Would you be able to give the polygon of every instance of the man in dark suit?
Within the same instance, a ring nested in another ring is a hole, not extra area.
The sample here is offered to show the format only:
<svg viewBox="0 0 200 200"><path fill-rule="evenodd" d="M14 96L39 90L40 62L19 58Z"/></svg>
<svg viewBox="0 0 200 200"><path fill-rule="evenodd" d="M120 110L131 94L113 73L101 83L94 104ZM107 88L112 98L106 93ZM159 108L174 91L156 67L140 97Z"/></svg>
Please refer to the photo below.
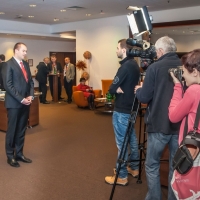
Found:
<svg viewBox="0 0 200 200"><path fill-rule="evenodd" d="M48 65L48 70L53 73L56 72L63 73L63 69L60 63L56 61L57 59L55 55L52 55L51 57L51 61ZM65 99L61 97L62 87L60 77L58 77L58 99L60 100ZM50 90L52 98L53 100L53 76L49 76L49 82Z"/></svg>
<svg viewBox="0 0 200 200"><path fill-rule="evenodd" d="M0 89L3 90L4 90L3 82L2 73L1 71L3 67L5 64L5 55L1 54L0 57Z"/></svg>
<svg viewBox="0 0 200 200"><path fill-rule="evenodd" d="M6 91L5 98L5 106L7 109L8 122L8 126L6 134L6 147L7 163L15 168L20 166L17 161L21 161L26 163L30 163L33 161L24 156L23 152L25 133L27 126L28 119L30 106L34 97L34 83L32 79L30 69L28 63L23 60L27 53L27 46L23 43L16 43L14 47L14 55L11 59L6 62L6 66L2 70L4 87Z"/></svg>
<svg viewBox="0 0 200 200"><path fill-rule="evenodd" d="M49 62L49 58L47 57L46 57L42 60L45 62L40 62L38 66L37 67L38 71L36 75L36 79L39 83L39 92L43 92L42 93L39 98L40 98L40 103L46 104L50 104L49 103L46 99L47 89L47 75L49 74L49 70L48 70L47 66Z"/></svg>

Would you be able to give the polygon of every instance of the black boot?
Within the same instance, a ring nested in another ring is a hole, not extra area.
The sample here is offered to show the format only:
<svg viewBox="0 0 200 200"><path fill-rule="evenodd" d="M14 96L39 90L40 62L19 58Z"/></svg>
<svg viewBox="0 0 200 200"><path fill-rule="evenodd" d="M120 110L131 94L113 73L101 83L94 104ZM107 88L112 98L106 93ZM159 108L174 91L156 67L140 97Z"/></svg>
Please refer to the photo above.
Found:
<svg viewBox="0 0 200 200"><path fill-rule="evenodd" d="M93 109L92 105L91 101L92 103L91 99L92 97L91 96L93 95L91 95L87 98L88 102L88 105L90 110L92 110Z"/></svg>
<svg viewBox="0 0 200 200"><path fill-rule="evenodd" d="M94 109L95 105L94 104L94 95L91 95L91 100L90 98L91 102L92 109Z"/></svg>

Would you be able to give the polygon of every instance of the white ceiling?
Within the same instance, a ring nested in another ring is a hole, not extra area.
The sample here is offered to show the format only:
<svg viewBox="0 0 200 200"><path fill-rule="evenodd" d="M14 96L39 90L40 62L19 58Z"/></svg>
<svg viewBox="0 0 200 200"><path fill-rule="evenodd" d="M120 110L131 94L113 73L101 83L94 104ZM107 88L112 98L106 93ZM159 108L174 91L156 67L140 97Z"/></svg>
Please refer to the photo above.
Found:
<svg viewBox="0 0 200 200"><path fill-rule="evenodd" d="M200 0L0 0L0 13L2 12L6 14L0 14L0 19L25 22L31 23L50 24L48 25L80 21L101 18L111 17L116 16L125 15L132 11L125 9L129 6L143 7L144 5L148 6L148 12L163 10L179 8L187 7L200 6ZM153 34L170 34L168 35L177 34L200 34L200 26L195 26L191 27L187 26L181 26L183 27L169 28L159 28L153 29ZM13 35L6 35L6 37L19 37L32 39L53 40L62 40L67 41L63 38L50 37L32 36L12 34ZM84 7L81 9L66 9L69 7L74 7L72 6ZM67 34L75 37L76 31ZM0 37L5 37L5 34L0 34ZM37 7L30 7L33 3ZM60 20L58 21L54 21L55 18ZM61 12L61 10L65 9L65 12ZM87 14L91 14L90 16L86 16ZM31 18L27 16L35 16ZM69 39L70 42L74 39ZM191 32L192 29L195 32ZM103 14L101 14L101 10Z"/></svg>
<svg viewBox="0 0 200 200"><path fill-rule="evenodd" d="M198 6L200 5L200 0L0 0L0 12L4 12L5 14L0 15L0 19L9 20L13 20L33 23L48 24L53 24L70 22L101 18L123 15L126 15L129 11L125 9L129 6L136 6L140 7L147 6L149 11L154 11L171 9L187 7ZM73 6L83 7L83 9L73 10L65 9ZM35 3L36 7L30 7L30 5ZM67 10L64 12L60 12L64 9ZM60 20L58 21L54 21L55 18ZM101 10L105 14L100 14ZM91 16L86 16L86 14L91 14ZM29 18L28 16L34 16L33 18Z"/></svg>

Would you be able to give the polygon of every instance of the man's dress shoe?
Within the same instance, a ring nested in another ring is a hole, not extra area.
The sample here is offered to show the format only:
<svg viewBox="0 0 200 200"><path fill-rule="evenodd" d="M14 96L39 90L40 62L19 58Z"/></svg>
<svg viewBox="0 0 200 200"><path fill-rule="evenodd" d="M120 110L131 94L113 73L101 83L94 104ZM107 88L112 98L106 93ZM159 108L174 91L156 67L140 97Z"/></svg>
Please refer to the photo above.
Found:
<svg viewBox="0 0 200 200"><path fill-rule="evenodd" d="M42 103L44 104L50 104L50 102L46 101L44 102Z"/></svg>
<svg viewBox="0 0 200 200"><path fill-rule="evenodd" d="M16 161L17 160L13 158L11 159L8 158L7 161L7 163L13 167L20 167L19 163Z"/></svg>
<svg viewBox="0 0 200 200"><path fill-rule="evenodd" d="M32 160L28 158L26 158L26 157L22 155L23 156L18 157L17 155L16 159L17 161L21 161L25 163L32 163Z"/></svg>

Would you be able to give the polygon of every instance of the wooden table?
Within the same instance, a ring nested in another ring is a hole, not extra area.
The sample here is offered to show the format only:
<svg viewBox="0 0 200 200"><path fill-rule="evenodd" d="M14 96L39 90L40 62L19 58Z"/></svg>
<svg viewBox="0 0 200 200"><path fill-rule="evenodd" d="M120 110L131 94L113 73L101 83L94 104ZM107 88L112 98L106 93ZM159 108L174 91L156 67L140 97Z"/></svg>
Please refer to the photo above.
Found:
<svg viewBox="0 0 200 200"><path fill-rule="evenodd" d="M31 126L31 127L39 124L39 100L38 96L35 96L34 100L33 100L31 105L30 108L29 117L27 126ZM7 131L7 111L5 107L4 106L4 101L0 101L0 130L3 131Z"/></svg>
<svg viewBox="0 0 200 200"><path fill-rule="evenodd" d="M112 101L107 101L107 99L105 98L95 98L94 101L95 108L94 110L95 112L110 113L112 114L114 109L114 103L113 99Z"/></svg>

